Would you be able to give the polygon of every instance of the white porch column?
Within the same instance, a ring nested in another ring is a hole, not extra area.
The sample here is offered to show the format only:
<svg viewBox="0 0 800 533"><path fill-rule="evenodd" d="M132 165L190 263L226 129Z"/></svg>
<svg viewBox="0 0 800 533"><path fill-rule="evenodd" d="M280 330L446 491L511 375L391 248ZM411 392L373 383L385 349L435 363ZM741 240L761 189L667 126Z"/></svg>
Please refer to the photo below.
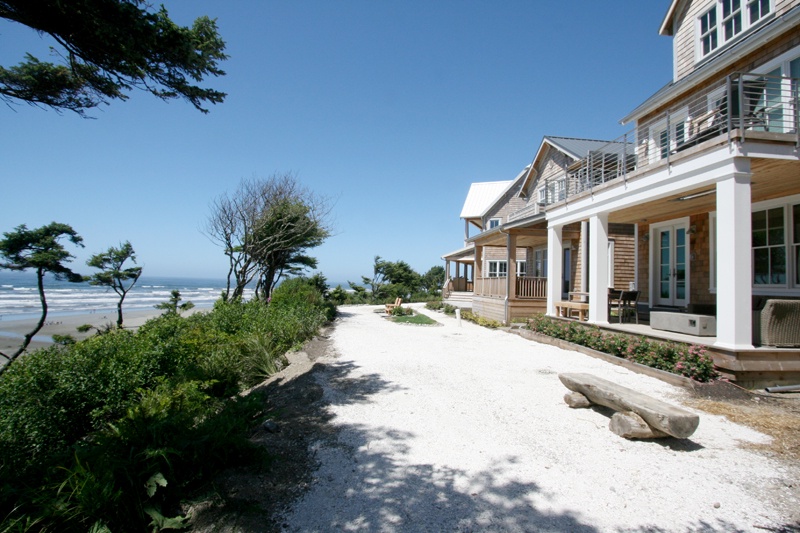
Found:
<svg viewBox="0 0 800 533"><path fill-rule="evenodd" d="M588 240L589 230L588 232L589 224L587 221L581 221L581 233L580 244L582 268L580 292L587 292L588 288L588 272L586 267L589 250L589 244Z"/></svg>
<svg viewBox="0 0 800 533"><path fill-rule="evenodd" d="M717 226L716 266L717 288L717 337L716 346L732 349L752 348L752 276L751 253L751 179L749 159L736 159L736 166L739 171L716 184Z"/></svg>
<svg viewBox="0 0 800 533"><path fill-rule="evenodd" d="M563 263L562 232L563 226L548 226L548 246L547 298L547 309L546 314L552 316L556 316L555 303L561 300L561 288L563 277Z"/></svg>
<svg viewBox="0 0 800 533"><path fill-rule="evenodd" d="M516 235L508 234L507 237L507 269L508 279L507 277L508 284L507 291L508 299L516 298L516 279L517 275L516 270Z"/></svg>
<svg viewBox="0 0 800 533"><path fill-rule="evenodd" d="M608 295L608 213L602 213L589 218L589 294L589 321L593 323L608 323L608 309L607 305Z"/></svg>

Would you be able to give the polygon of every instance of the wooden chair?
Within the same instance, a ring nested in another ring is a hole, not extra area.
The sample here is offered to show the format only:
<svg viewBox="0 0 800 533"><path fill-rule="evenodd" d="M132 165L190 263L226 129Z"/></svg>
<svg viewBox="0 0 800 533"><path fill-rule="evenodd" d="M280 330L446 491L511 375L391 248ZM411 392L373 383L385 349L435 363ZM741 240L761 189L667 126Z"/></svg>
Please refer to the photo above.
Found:
<svg viewBox="0 0 800 533"><path fill-rule="evenodd" d="M399 297L395 300L394 304L389 303L385 305L385 313L390 314L394 308L399 307L400 307L402 302L402 298Z"/></svg>
<svg viewBox="0 0 800 533"><path fill-rule="evenodd" d="M619 323L622 323L625 316L631 314L632 314L635 320L636 324L638 324L638 302L640 295L640 291L621 291L618 302L617 309L619 317Z"/></svg>
<svg viewBox="0 0 800 533"><path fill-rule="evenodd" d="M610 322L612 315L612 310L616 309L619 305L619 301L622 291L609 287L608 290L608 299L607 297L608 313L607 315Z"/></svg>

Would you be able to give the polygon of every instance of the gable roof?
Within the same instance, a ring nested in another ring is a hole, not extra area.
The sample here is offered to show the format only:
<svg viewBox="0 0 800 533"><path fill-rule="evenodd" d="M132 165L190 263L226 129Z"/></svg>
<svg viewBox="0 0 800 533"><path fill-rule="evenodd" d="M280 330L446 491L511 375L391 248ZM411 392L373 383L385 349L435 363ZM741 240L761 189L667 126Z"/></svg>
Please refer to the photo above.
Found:
<svg viewBox="0 0 800 533"><path fill-rule="evenodd" d="M581 159L587 156L590 151L595 151L608 145L610 141L553 136L545 136L542 141L531 164L528 168L520 192L524 191L527 187L530 181L536 177L535 167L536 163L544 153L547 145L551 146L575 160Z"/></svg>
<svg viewBox="0 0 800 533"><path fill-rule="evenodd" d="M504 181L484 182L471 183L460 217L465 219L481 217L485 211L513 182L513 180L508 180Z"/></svg>
<svg viewBox="0 0 800 533"><path fill-rule="evenodd" d="M659 35L671 36L673 29L673 24L672 23L680 0L672 0L659 30Z"/></svg>

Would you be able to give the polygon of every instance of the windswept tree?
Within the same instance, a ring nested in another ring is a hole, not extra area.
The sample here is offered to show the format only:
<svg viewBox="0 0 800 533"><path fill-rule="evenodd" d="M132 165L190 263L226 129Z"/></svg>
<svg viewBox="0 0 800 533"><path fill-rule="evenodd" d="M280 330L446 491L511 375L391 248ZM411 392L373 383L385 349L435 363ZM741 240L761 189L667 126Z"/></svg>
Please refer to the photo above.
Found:
<svg viewBox="0 0 800 533"><path fill-rule="evenodd" d="M87 265L102 270L88 278L91 285L108 287L116 292L119 297L117 304L117 327L121 328L123 324L123 313L122 308L125 297L137 282L142 273L143 268L138 266L123 268L124 263L129 260L136 265L135 252L130 242L126 241L117 248L111 246L107 251L94 255L87 261Z"/></svg>
<svg viewBox="0 0 800 533"><path fill-rule="evenodd" d="M384 288L387 282L386 277L387 269L390 264L389 262L384 260L378 255L375 255L373 263L373 272L372 277L365 276L361 276L363 286L369 286L373 300L384 296ZM356 290L354 285L352 282L348 282L353 289Z"/></svg>
<svg viewBox="0 0 800 533"><path fill-rule="evenodd" d="M264 179L243 180L234 192L220 196L211 204L211 212L203 231L211 240L221 246L229 261L225 298L240 298L248 284L254 281L258 296L266 299L283 275L297 275L307 268L316 268L316 260L307 254L308 250L322 244L332 231L329 224L330 206L328 200L300 185L293 174L283 174Z"/></svg>
<svg viewBox="0 0 800 533"><path fill-rule="evenodd" d="M166 315L178 315L195 307L193 302L188 301L181 304L182 297L179 290L173 288L170 298L165 302L160 303L153 306L157 309L164 310Z"/></svg>
<svg viewBox="0 0 800 533"><path fill-rule="evenodd" d="M18 271L33 270L36 275L42 315L32 331L24 336L23 342L16 352L8 354L0 353L8 361L0 370L1 375L18 356L24 352L36 334L43 326L47 316L48 309L44 287L45 274L49 272L58 280L66 280L72 282L81 282L85 279L79 274L74 272L64 264L72 261L74 257L64 247L61 241L65 239L77 246L83 247L83 239L67 224L54 222L30 231L25 224L18 226L13 232L4 232L4 239L0 240L0 268Z"/></svg>
<svg viewBox="0 0 800 533"><path fill-rule="evenodd" d="M445 281L445 269L440 265L432 267L421 277L421 284L423 289L431 295L436 295L440 293Z"/></svg>
<svg viewBox="0 0 800 533"><path fill-rule="evenodd" d="M0 67L0 98L9 103L19 101L60 110L70 110L84 116L85 111L112 100L128 99L127 91L136 88L146 91L163 100L182 98L204 113L206 104L223 102L226 93L197 85L207 77L225 75L218 63L228 58L224 53L225 44L218 34L215 21L204 16L196 19L191 27L183 27L174 23L163 6L155 10L147 0L0 0L0 17L25 25L53 41L52 55L61 59L58 63L43 61L29 53L17 66Z"/></svg>

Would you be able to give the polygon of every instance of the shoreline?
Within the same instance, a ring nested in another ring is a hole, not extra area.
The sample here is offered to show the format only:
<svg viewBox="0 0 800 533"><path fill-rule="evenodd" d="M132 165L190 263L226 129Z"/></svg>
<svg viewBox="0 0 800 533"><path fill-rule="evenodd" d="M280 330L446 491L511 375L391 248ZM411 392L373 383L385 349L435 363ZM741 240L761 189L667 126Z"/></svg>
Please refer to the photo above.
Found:
<svg viewBox="0 0 800 533"><path fill-rule="evenodd" d="M28 352L53 345L52 335L71 335L77 340L85 339L95 334L94 329L84 333L76 331L79 326L86 324L99 328L107 324L116 322L116 309L88 313L48 313L45 325L41 328L27 348ZM39 320L39 316L13 320L0 320L0 352L7 353L14 352L20 346L24 336L31 331ZM164 313L161 309L133 309L127 312L123 307L123 329L135 330L147 321ZM182 314L186 316L210 309L210 307L196 307Z"/></svg>

